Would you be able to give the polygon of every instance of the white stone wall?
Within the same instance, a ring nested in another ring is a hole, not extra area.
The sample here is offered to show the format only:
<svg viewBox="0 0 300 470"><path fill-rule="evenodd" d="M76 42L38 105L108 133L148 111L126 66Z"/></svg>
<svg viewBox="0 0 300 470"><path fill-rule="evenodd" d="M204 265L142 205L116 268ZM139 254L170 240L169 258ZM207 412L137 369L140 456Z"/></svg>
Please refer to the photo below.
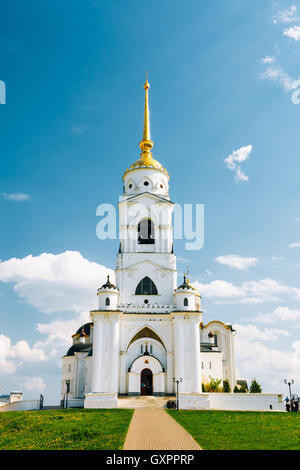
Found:
<svg viewBox="0 0 300 470"><path fill-rule="evenodd" d="M76 360L75 356L64 356L62 362L63 360L62 371L61 394L61 400L64 400L65 395L67 390L66 381L70 379L70 385L69 398L73 398L75 397L76 389Z"/></svg>
<svg viewBox="0 0 300 470"><path fill-rule="evenodd" d="M215 379L221 379L223 382L223 368L222 364L223 354L220 352L202 352L201 355L201 368L202 382L205 384L210 382L210 377L213 377ZM221 386L223 385L221 382Z"/></svg>
<svg viewBox="0 0 300 470"><path fill-rule="evenodd" d="M0 412L13 411L20 411L39 410L40 408L40 400L20 400L22 401L11 402L13 403L8 403L3 406L0 407Z"/></svg>
<svg viewBox="0 0 300 470"><path fill-rule="evenodd" d="M273 394L269 394L235 393L209 393L210 407L212 409L226 410L265 411L271 411L270 404L273 410L284 411L285 407L282 399L282 395Z"/></svg>
<svg viewBox="0 0 300 470"><path fill-rule="evenodd" d="M218 339L218 348L222 351L223 355L222 362L222 376L223 380L228 379L232 390L233 390L236 383L235 357L234 350L234 338L235 332L233 331L221 322L217 321L213 321L206 325L202 331L202 342L209 342L208 335L210 331L214 334L216 334Z"/></svg>

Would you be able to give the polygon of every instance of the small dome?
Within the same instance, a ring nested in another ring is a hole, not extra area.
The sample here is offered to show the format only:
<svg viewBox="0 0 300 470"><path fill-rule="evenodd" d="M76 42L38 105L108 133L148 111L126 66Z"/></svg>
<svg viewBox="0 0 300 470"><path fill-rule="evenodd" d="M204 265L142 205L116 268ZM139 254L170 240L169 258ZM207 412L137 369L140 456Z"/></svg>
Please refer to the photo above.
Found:
<svg viewBox="0 0 300 470"><path fill-rule="evenodd" d="M89 336L90 334L90 327L94 324L91 322L89 323L87 323L81 326L76 332L76 334L81 335L82 335L83 332L85 334L82 336Z"/></svg>
<svg viewBox="0 0 300 470"><path fill-rule="evenodd" d="M162 171L166 176L168 176L168 172L167 171L161 164L161 163L151 157L147 157L149 158L141 158L139 159L135 162L128 168L126 170L123 177L123 180L126 174L134 170L144 168L151 168Z"/></svg>
<svg viewBox="0 0 300 470"><path fill-rule="evenodd" d="M108 274L106 283L101 286L98 290L99 291L103 289L107 290L108 289L113 290L117 290L117 287L111 283L109 279L109 275Z"/></svg>
<svg viewBox="0 0 300 470"><path fill-rule="evenodd" d="M66 355L67 356L75 356L73 355L77 352L86 352L87 350L87 345L84 343L79 343L72 345L69 349Z"/></svg>
<svg viewBox="0 0 300 470"><path fill-rule="evenodd" d="M186 277L184 274L184 282L179 286L175 289L175 293L177 291L189 291L200 297L200 295L197 290L197 289L192 286L189 282L189 279L186 279Z"/></svg>

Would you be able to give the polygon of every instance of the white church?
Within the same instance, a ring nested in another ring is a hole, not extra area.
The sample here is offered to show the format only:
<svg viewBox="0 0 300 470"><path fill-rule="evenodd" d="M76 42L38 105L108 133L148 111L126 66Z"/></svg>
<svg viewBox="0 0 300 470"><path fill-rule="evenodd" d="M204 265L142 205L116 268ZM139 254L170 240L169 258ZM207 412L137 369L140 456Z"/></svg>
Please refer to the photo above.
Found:
<svg viewBox="0 0 300 470"><path fill-rule="evenodd" d="M148 97L149 83L146 79L143 137L139 145L141 150L140 158L127 169L123 176L124 192L119 204L119 251L117 255L114 284L108 279L98 290L98 309L90 312L90 322L84 325L72 336L73 344L63 359L61 400L63 404L67 396L69 406L83 406L87 408L114 408L120 406L121 397L134 397L144 395L162 397L176 395L176 380L180 380L179 387L180 408L193 409L209 408L232 409L275 409L279 402L278 396L261 394L255 402L252 396L249 404L244 401L251 394L211 394L202 392L202 383L208 383L211 377L229 381L232 391L236 383L234 340L235 332L231 325L219 321L203 322L200 293L191 284L188 276L177 280L176 256L173 250L173 235L172 216L174 204L169 197L169 176L167 170L151 154L153 143L150 136Z"/></svg>

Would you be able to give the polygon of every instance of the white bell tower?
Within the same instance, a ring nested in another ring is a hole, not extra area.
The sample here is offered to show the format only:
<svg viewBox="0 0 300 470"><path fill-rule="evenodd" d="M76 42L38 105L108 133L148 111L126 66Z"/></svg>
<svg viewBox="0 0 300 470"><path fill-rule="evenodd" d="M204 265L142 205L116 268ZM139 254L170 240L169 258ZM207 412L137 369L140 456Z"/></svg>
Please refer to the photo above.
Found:
<svg viewBox="0 0 300 470"><path fill-rule="evenodd" d="M167 170L157 161L153 159L151 151L153 144L150 135L150 127L148 97L149 83L147 79L144 85L145 95L143 138L139 145L141 150L140 159L131 165L125 172L123 177L124 185L124 193L119 203L119 225L120 247L117 259L116 273L117 285L120 292L119 305L124 312L148 311L155 308L165 312L173 310L173 293L177 283L176 257L173 253L173 231L172 220L173 204L170 200L169 193L169 176Z"/></svg>

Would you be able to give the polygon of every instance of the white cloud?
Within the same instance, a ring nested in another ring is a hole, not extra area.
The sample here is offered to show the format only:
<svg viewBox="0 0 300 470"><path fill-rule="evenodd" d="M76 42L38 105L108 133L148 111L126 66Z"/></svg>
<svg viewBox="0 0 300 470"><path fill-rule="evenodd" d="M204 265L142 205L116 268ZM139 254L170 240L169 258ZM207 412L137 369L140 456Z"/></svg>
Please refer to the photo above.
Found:
<svg viewBox="0 0 300 470"><path fill-rule="evenodd" d="M55 356L61 353L65 353L66 348L71 345L72 341L72 335L78 330L80 326L91 321L89 315L89 311L85 311L80 313L77 317L69 320L55 320L49 323L39 323L37 326L37 330L42 334L47 335L47 339L44 341L39 341L33 346L41 348L46 351L48 351L50 355Z"/></svg>
<svg viewBox="0 0 300 470"><path fill-rule="evenodd" d="M253 148L251 144L247 146L242 147L239 149L234 151L224 160L226 164L227 168L228 168L233 171L235 171L235 179L238 181L248 181L249 178L242 171L239 164L243 162L248 159L251 153Z"/></svg>
<svg viewBox="0 0 300 470"><path fill-rule="evenodd" d="M115 275L113 270L109 269L104 266L97 263L88 261L79 252L71 251L67 251L57 255L45 253L35 257L31 255L21 259L14 258L0 262L0 281L14 284L14 289L18 296L23 299L34 307L45 313L49 313L61 311L73 311L77 312L93 308L96 302L96 293L97 289L106 279L106 275L109 274L113 283Z"/></svg>
<svg viewBox="0 0 300 470"><path fill-rule="evenodd" d="M248 324L249 325L244 325L234 324L233 327L238 333L239 341L249 341L247 342L262 340L262 341L277 340L283 336L287 337L291 334L286 330L282 329L270 328L265 328L264 330L260 330L257 326Z"/></svg>
<svg viewBox="0 0 300 470"><path fill-rule="evenodd" d="M27 194L23 193L13 193L9 194L5 193L2 193L2 198L11 201L16 201L18 202L31 200L31 196Z"/></svg>
<svg viewBox="0 0 300 470"><path fill-rule="evenodd" d="M293 5L291 6L285 10L279 10L275 16L274 17L273 22L274 24L281 23L291 23L299 20L299 18L297 15L297 6Z"/></svg>
<svg viewBox="0 0 300 470"><path fill-rule="evenodd" d="M260 59L259 62L263 64L271 64L275 62L276 58L274 56L270 56L269 55L265 56L266 57Z"/></svg>
<svg viewBox="0 0 300 470"><path fill-rule="evenodd" d="M223 280L214 280L207 284L196 282L194 283L202 296L209 298L223 298L227 299L227 304L229 299L233 302L248 304L252 303L255 304L271 301L280 301L280 296L282 295L291 297L300 300L300 288L297 288L283 285L272 279L264 279L257 281L247 281L238 286Z"/></svg>
<svg viewBox="0 0 300 470"><path fill-rule="evenodd" d="M250 257L243 257L236 255L226 255L222 256L219 256L214 259L219 263L222 264L238 269L246 269L250 267L257 266L255 265L259 262L258 258Z"/></svg>
<svg viewBox="0 0 300 470"><path fill-rule="evenodd" d="M280 306L274 309L272 313L268 313L264 314L263 313L259 313L250 321L257 322L266 323L268 324L272 323L276 323L277 324L279 320L286 323L287 322L292 322L300 319L300 310L298 309L292 309L288 307Z"/></svg>
<svg viewBox="0 0 300 470"><path fill-rule="evenodd" d="M12 346L11 339L1 334L0 337L0 371L6 373L14 373L17 367L25 362L42 362L47 360L48 358L45 353L41 348L34 346L31 348L25 340L21 340Z"/></svg>
<svg viewBox="0 0 300 470"><path fill-rule="evenodd" d="M300 246L300 242L296 242L294 243L290 243L289 246L291 248L299 248Z"/></svg>
<svg viewBox="0 0 300 470"><path fill-rule="evenodd" d="M280 65L276 64L275 65L271 65L268 67L262 72L259 75L261 79L265 79L277 82L282 86L285 91L290 91L296 88L295 82L293 78L291 78L288 74L283 71Z"/></svg>
<svg viewBox="0 0 300 470"><path fill-rule="evenodd" d="M294 341L289 350L278 350L273 348L269 348L265 343L266 339L248 340L242 333L241 337L237 331L235 350L239 374L239 378L245 378L249 382L254 377L263 385L263 392L280 393L288 391L283 383L283 379L288 378L293 378L298 384L300 381L300 341ZM265 335L262 332L258 334L261 338Z"/></svg>
<svg viewBox="0 0 300 470"><path fill-rule="evenodd" d="M43 379L44 378L32 376L34 377L27 377L21 385L21 387L27 389L25 390L40 392L40 393L45 391L46 390L46 386L44 383Z"/></svg>
<svg viewBox="0 0 300 470"><path fill-rule="evenodd" d="M208 298L213 298L220 297L225 298L240 297L244 295L243 289L234 285L229 282L221 280L215 280L207 284L203 284L197 281L193 283L198 290L199 290L200 294Z"/></svg>
<svg viewBox="0 0 300 470"><path fill-rule="evenodd" d="M295 40L295 41L299 41L300 39L300 26L294 26L284 30L283 35L287 36Z"/></svg>
<svg viewBox="0 0 300 470"><path fill-rule="evenodd" d="M294 221L299 222L300 222L300 218L298 217L294 217Z"/></svg>

